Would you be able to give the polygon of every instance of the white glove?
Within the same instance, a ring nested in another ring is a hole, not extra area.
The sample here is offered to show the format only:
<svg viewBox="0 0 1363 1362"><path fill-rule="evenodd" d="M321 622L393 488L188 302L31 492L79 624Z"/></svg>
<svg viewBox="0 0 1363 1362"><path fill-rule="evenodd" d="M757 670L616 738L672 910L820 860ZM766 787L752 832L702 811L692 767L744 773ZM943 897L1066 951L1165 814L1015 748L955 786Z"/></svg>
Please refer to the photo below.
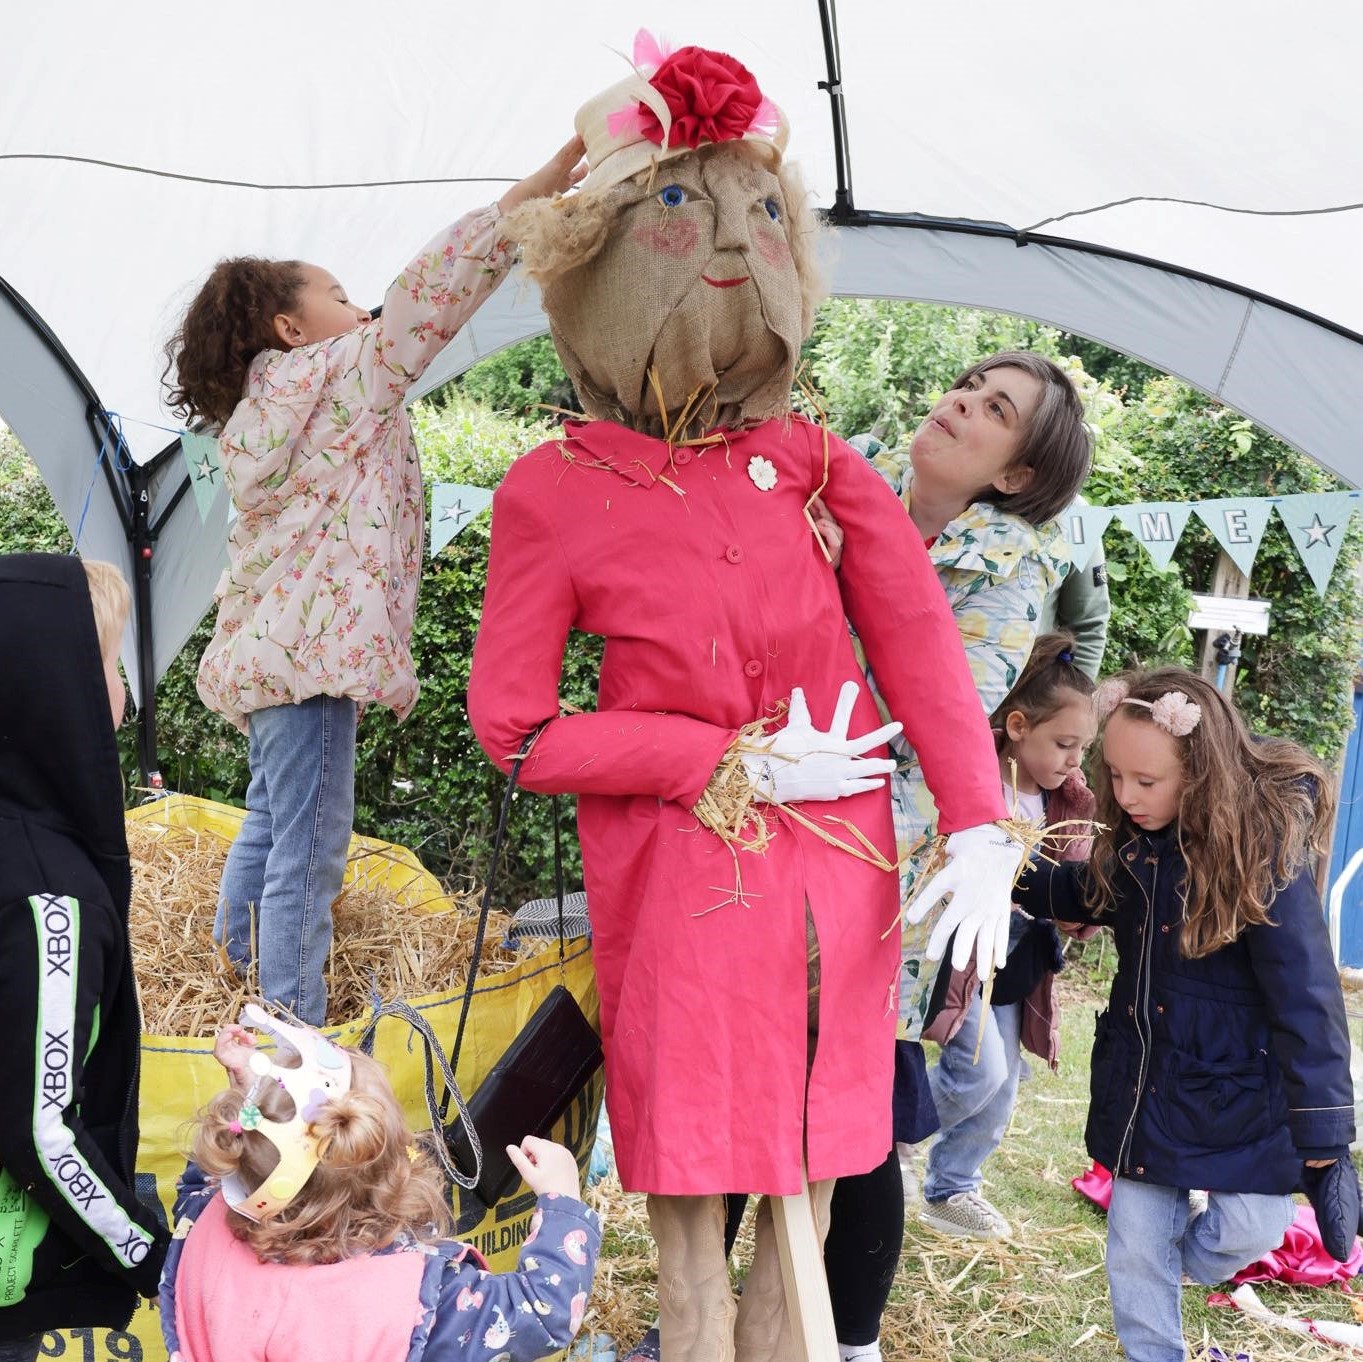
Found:
<svg viewBox="0 0 1363 1362"><path fill-rule="evenodd" d="M848 739L848 727L860 688L856 682L848 680L841 689L830 729L825 733L814 728L802 688L792 689L787 723L761 751L741 754L749 779L760 799L779 804L800 801L830 801L884 786L884 777L896 768L893 759L870 759L860 755L885 743L902 731L901 723L889 723L857 739Z"/></svg>
<svg viewBox="0 0 1363 1362"><path fill-rule="evenodd" d="M942 956L954 931L956 935L950 964L958 971L967 967L973 948L981 981L1006 959L1014 878L1025 851L996 824L990 823L955 832L946 839L947 864L923 887L905 916L909 926L919 923L949 893L951 900L933 929L925 953L934 961Z"/></svg>

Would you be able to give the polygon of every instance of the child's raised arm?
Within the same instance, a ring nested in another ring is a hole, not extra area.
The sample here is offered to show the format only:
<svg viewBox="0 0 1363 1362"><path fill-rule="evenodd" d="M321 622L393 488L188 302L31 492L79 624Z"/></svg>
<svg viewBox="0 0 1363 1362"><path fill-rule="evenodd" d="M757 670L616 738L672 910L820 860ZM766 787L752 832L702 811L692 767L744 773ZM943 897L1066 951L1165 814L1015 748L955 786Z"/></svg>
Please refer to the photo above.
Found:
<svg viewBox="0 0 1363 1362"><path fill-rule="evenodd" d="M376 412L384 413L401 401L417 378L501 283L514 260L514 250L501 233L502 216L524 201L565 191L586 172L579 162L583 149L581 138L573 138L542 167L507 191L498 203L467 214L427 244L388 288L379 319L352 334L360 339L359 376Z"/></svg>

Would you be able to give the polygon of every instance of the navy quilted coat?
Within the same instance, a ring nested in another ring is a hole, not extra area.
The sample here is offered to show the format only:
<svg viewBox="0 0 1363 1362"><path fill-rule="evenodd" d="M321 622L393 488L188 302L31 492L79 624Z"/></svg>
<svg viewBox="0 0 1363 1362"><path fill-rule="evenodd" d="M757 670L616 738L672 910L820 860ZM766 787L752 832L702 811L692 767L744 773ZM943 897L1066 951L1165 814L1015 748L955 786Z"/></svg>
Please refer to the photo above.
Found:
<svg viewBox="0 0 1363 1362"><path fill-rule="evenodd" d="M1354 1109L1344 1005L1321 908L1311 875L1301 873L1276 896L1270 925L1250 927L1233 943L1201 959L1185 959L1178 953L1183 907L1184 863L1170 828L1159 833L1134 835L1120 848L1115 910L1096 916L1082 909L1086 864L1037 865L1024 879L1014 898L1032 916L1105 923L1113 928L1119 963L1107 1010L1098 1017L1091 1065L1091 1100L1085 1138L1090 1155L1120 1176L1166 1186L1255 1193L1286 1193L1298 1186L1302 1159L1326 1156L1354 1139Z"/></svg>

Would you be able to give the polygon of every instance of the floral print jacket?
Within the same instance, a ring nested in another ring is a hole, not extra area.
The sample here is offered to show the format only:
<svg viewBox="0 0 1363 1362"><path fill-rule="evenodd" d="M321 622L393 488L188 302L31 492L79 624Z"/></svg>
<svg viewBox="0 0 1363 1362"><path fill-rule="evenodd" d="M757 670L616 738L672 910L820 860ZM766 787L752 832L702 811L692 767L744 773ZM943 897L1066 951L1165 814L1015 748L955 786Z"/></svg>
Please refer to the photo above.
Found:
<svg viewBox="0 0 1363 1362"><path fill-rule="evenodd" d="M500 238L496 205L469 213L430 242L388 289L379 318L344 334L288 351L263 350L250 365L244 395L219 437L219 454L237 514L229 539L229 564L217 587L217 629L201 661L197 685L204 702L245 732L250 712L324 694L386 705L405 718L419 691L409 648L425 541L422 480L404 399L415 379L502 281L510 262L509 245Z"/></svg>
<svg viewBox="0 0 1363 1362"><path fill-rule="evenodd" d="M988 502L975 502L945 527L928 552L955 616L982 707L990 715L1010 692L1027 660L1037 635L1042 603L1071 569L1061 525L1054 520L1039 527ZM935 834L937 811L912 748L902 742L895 744L902 764L892 779L892 798L901 870L901 895L907 895L917 875L914 861L904 859L922 838ZM900 1037L916 1039L920 1036L940 963L925 960L925 946L937 916L935 912L921 925L904 929L904 972L900 993ZM871 445L870 459L909 509L913 476L907 450L889 451ZM916 533L910 522L905 530Z"/></svg>

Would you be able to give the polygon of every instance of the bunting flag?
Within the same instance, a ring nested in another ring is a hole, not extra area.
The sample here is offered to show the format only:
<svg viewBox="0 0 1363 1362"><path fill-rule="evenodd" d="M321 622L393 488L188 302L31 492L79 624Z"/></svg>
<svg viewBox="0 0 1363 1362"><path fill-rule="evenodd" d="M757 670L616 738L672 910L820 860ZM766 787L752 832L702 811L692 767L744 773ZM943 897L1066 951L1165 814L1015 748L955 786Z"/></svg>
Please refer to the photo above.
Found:
<svg viewBox="0 0 1363 1362"><path fill-rule="evenodd" d="M1272 500L1321 598L1324 596L1346 533L1352 512L1358 505L1359 493L1346 491L1320 494L1298 494Z"/></svg>
<svg viewBox="0 0 1363 1362"><path fill-rule="evenodd" d="M432 489L431 510L430 552L432 556L438 553L480 513L491 504L493 493L489 489L459 484L435 484Z"/></svg>
<svg viewBox="0 0 1363 1362"><path fill-rule="evenodd" d="M1113 508L1117 519L1142 543L1157 567L1162 571L1167 568L1192 510L1192 504L1172 502L1151 502Z"/></svg>
<svg viewBox="0 0 1363 1362"><path fill-rule="evenodd" d="M1274 502L1268 498L1221 498L1194 503L1194 509L1216 538L1222 548L1246 577L1250 575Z"/></svg>
<svg viewBox="0 0 1363 1362"><path fill-rule="evenodd" d="M1097 549L1101 546L1103 534L1115 514L1113 507L1080 504L1076 502L1061 517L1073 564L1076 570L1082 572L1088 565Z"/></svg>
<svg viewBox="0 0 1363 1362"><path fill-rule="evenodd" d="M188 471L196 505L202 521L206 521L211 507L225 487L225 478L223 474L216 437L186 432L181 432L180 441L182 455Z"/></svg>

